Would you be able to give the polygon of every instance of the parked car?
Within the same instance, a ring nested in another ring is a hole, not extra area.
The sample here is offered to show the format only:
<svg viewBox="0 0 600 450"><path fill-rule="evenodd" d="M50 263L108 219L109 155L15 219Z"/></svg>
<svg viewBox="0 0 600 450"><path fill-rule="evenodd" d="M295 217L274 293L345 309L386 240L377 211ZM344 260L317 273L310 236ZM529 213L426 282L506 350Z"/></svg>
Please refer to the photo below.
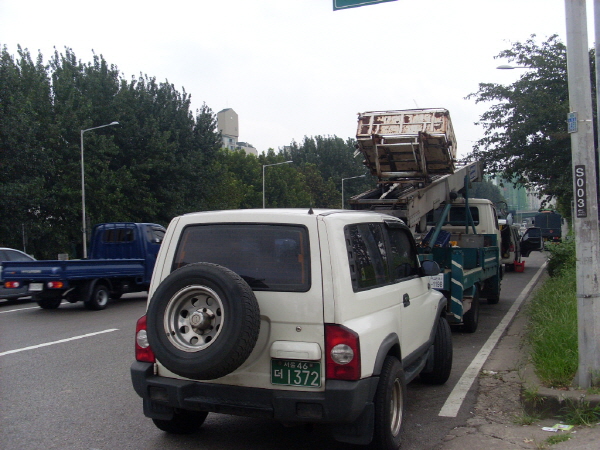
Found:
<svg viewBox="0 0 600 450"><path fill-rule="evenodd" d="M452 337L447 318L447 299L432 287L430 277L440 273L439 265L433 261L420 262L415 241L408 227L396 217L370 212L331 210L259 210L201 212L174 218L167 231L152 275L147 313L138 322L136 333L136 360L131 367L132 382L138 395L143 398L143 412L158 428L169 433L190 433L201 427L209 412L272 418L286 424L330 423L335 440L386 450L399 449L407 383L419 376L424 383L443 384L448 379L452 365Z"/></svg>
<svg viewBox="0 0 600 450"><path fill-rule="evenodd" d="M28 287L24 286L14 289L9 289L5 288L1 273L2 273L2 264L6 261L35 261L35 258L32 257L21 251L8 248L0 248L0 299L17 299L29 296Z"/></svg>

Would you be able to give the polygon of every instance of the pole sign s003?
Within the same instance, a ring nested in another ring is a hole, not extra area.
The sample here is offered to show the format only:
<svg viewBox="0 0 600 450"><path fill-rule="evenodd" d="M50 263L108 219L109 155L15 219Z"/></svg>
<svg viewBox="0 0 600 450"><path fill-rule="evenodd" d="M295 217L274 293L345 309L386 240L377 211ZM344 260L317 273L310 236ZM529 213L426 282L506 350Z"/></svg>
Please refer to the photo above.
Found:
<svg viewBox="0 0 600 450"><path fill-rule="evenodd" d="M587 208L586 169L585 165L576 165L575 168L574 178L575 194L575 209L577 218L587 218Z"/></svg>

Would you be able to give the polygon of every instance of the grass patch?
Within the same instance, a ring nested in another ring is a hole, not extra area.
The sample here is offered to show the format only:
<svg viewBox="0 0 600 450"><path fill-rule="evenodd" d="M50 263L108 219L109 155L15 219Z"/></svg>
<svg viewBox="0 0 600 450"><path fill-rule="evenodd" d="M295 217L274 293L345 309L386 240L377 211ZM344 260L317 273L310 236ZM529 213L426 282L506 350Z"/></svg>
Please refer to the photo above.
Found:
<svg viewBox="0 0 600 450"><path fill-rule="evenodd" d="M514 415L512 419L513 423L518 425L527 426L531 425L539 421L540 420L540 416L536 414L530 414L526 412L521 413L523 414L518 415Z"/></svg>
<svg viewBox="0 0 600 450"><path fill-rule="evenodd" d="M558 434L547 438L545 442L550 445L554 445L563 442L567 441L571 439L570 433L565 433L567 434Z"/></svg>
<svg viewBox="0 0 600 450"><path fill-rule="evenodd" d="M578 368L577 302L576 297L576 274L574 266L556 272L554 277L548 279L544 284L535 294L528 306L528 310L530 321L528 329L528 340L531 347L531 352L530 356L537 376L545 386L557 388L570 386Z"/></svg>
<svg viewBox="0 0 600 450"><path fill-rule="evenodd" d="M563 410L564 416L563 416L566 423L571 425L588 426L594 426L600 419L600 406L592 407L589 402L582 400L568 402L566 407Z"/></svg>

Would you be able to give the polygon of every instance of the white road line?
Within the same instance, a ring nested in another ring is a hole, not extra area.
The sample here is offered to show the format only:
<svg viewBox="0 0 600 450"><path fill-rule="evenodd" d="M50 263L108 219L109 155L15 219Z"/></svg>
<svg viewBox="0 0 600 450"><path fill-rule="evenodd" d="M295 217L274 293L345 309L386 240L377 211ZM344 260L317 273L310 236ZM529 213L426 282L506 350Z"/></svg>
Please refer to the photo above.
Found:
<svg viewBox="0 0 600 450"><path fill-rule="evenodd" d="M36 345L22 348L8 351L4 352L0 352L0 356L4 356L10 354L31 350L43 347L71 341L85 338L90 337L101 334L116 331L119 329L108 329L101 331L87 334L59 340Z"/></svg>
<svg viewBox="0 0 600 450"><path fill-rule="evenodd" d="M448 417L456 417L461 406L469 390L482 367L516 313L521 304L528 295L546 267L546 261L538 271L515 301L507 313L490 336L484 345L467 368L454 388L440 411L439 416Z"/></svg>
<svg viewBox="0 0 600 450"><path fill-rule="evenodd" d="M0 314L15 312L26 310L35 309L40 309L40 307L38 306L32 306L34 307L29 307L13 309L5 311L0 311ZM61 304L61 305L69 303L64 301Z"/></svg>
<svg viewBox="0 0 600 450"><path fill-rule="evenodd" d="M34 306L36 307L31 307L14 309L5 311L0 311L0 314L15 312L32 309L39 309L39 306Z"/></svg>

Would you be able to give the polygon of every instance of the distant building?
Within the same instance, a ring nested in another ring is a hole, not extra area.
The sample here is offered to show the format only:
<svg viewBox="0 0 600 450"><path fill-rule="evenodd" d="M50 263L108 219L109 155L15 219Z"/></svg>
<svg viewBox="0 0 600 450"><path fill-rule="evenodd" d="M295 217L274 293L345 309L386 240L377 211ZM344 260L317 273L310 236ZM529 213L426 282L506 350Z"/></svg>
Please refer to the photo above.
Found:
<svg viewBox="0 0 600 450"><path fill-rule="evenodd" d="M251 154L258 155L257 150L251 144L244 142L238 142L239 134L238 115L232 108L226 108L217 113L217 122L218 130L221 132L223 141L223 147L232 150L236 150L240 149L245 151L246 153Z"/></svg>

